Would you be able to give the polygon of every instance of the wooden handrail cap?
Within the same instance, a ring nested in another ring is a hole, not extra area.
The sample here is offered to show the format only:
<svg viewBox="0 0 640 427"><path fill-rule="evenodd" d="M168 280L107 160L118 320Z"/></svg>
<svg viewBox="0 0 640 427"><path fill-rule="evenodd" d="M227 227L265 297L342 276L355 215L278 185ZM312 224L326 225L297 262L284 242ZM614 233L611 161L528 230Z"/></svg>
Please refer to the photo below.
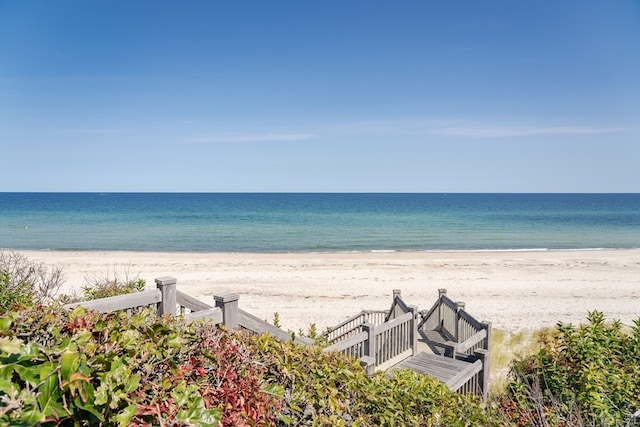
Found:
<svg viewBox="0 0 640 427"><path fill-rule="evenodd" d="M159 286L163 286L176 284L177 283L177 279L173 277L169 276L165 276L163 277L157 278L155 279L155 283Z"/></svg>

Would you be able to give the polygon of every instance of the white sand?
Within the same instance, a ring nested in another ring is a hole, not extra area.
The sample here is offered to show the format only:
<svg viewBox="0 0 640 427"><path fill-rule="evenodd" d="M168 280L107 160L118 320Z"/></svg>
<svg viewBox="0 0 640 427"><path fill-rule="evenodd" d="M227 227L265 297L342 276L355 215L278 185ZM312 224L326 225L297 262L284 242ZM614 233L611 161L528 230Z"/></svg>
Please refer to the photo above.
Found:
<svg viewBox="0 0 640 427"><path fill-rule="evenodd" d="M178 289L213 305L213 294L232 291L240 294L240 307L266 320L272 321L274 311L279 313L283 327L297 330L315 322L320 331L364 309L388 309L393 289L401 289L405 301L422 309L430 308L437 296L437 288L446 288L451 299L466 302L467 310L478 319L492 322L494 327L511 331L553 326L559 321L577 323L583 322L588 311L599 309L610 319L618 319L629 325L640 316L640 250L595 250L590 251L458 252L339 253L321 254L264 254L20 251L32 260L62 267L66 277L65 292L74 287L79 289L88 275L124 274L145 279L148 287L153 287L155 277L172 276L178 278Z"/></svg>

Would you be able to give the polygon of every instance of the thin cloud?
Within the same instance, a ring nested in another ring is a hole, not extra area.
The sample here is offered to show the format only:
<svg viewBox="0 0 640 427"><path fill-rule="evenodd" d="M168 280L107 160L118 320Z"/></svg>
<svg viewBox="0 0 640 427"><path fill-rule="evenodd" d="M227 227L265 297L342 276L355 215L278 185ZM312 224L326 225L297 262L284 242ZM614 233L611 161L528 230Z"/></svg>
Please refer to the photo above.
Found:
<svg viewBox="0 0 640 427"><path fill-rule="evenodd" d="M478 127L471 127L462 126L458 127L450 127L438 129L432 129L430 133L442 135L463 136L475 138L494 138L545 135L587 135L616 133L624 131L624 128L616 127L608 127L604 128L596 127L565 126L543 127Z"/></svg>
<svg viewBox="0 0 640 427"><path fill-rule="evenodd" d="M315 138L316 136L312 134L273 134L269 133L267 134L230 135L226 136L207 136L191 138L187 141L193 143L241 143L264 142L279 142L302 141Z"/></svg>
<svg viewBox="0 0 640 427"><path fill-rule="evenodd" d="M405 119L364 121L336 124L329 126L325 126L325 131L332 133L362 135L370 134L407 135L442 135L461 136L473 138L493 138L522 137L540 135L583 135L606 134L622 132L627 129L620 127L568 126L529 126L507 125L483 125L476 121L458 119L435 118L431 119Z"/></svg>
<svg viewBox="0 0 640 427"><path fill-rule="evenodd" d="M111 135L126 134L135 133L129 130L115 129L66 129L62 132L72 134L95 135Z"/></svg>

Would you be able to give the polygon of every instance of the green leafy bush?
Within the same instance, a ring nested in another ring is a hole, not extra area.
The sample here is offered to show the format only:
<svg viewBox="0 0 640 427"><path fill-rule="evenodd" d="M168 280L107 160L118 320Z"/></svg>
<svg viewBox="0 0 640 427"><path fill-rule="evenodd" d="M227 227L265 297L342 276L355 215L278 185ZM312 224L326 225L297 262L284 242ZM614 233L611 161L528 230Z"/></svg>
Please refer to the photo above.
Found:
<svg viewBox="0 0 640 427"><path fill-rule="evenodd" d="M484 406L479 396L471 395L466 396L450 391L445 385L430 377L418 374L409 370L394 371L392 377L381 374L374 376L363 388L363 397L359 403L363 407L357 407L361 418L367 422L363 425L381 426L502 426L503 422Z"/></svg>
<svg viewBox="0 0 640 427"><path fill-rule="evenodd" d="M0 319L0 425L130 425L197 425L202 426L273 425L280 406L279 388L271 386L262 380L263 368L252 360L238 336L220 331L213 325L204 323L185 325L166 317L158 318L152 310L146 310L130 316L122 312L108 314L88 313L81 307L70 313L44 309L9 313Z"/></svg>
<svg viewBox="0 0 640 427"><path fill-rule="evenodd" d="M33 305L33 296L29 284L25 282L17 283L12 283L9 273L0 271L0 313L5 312L14 307L28 307Z"/></svg>
<svg viewBox="0 0 640 427"><path fill-rule="evenodd" d="M372 377L367 376L359 361L334 352L324 352L317 346L306 347L290 342L278 342L266 334L252 339L253 357L264 365L266 378L269 382L279 384L284 387L284 402L280 425L311 426L495 426L502 425L501 421L493 421L478 398L463 396L452 392L436 380L407 371L398 371L389 376L379 373Z"/></svg>
<svg viewBox="0 0 640 427"><path fill-rule="evenodd" d="M116 274L111 278L108 273L106 276L92 276L85 279L86 284L82 288L83 295L82 299L86 301L133 293L144 290L146 283L144 279L135 278L131 279L127 275L123 278Z"/></svg>
<svg viewBox="0 0 640 427"><path fill-rule="evenodd" d="M640 319L636 320L630 331L625 332L620 322L607 323L602 313L595 311L588 314L589 323L576 328L569 325L559 324L555 333L542 336L540 349L536 354L514 361L512 368L512 378L508 386L509 391L501 403L503 410L519 426L574 425L621 426L626 424L631 414L640 408Z"/></svg>

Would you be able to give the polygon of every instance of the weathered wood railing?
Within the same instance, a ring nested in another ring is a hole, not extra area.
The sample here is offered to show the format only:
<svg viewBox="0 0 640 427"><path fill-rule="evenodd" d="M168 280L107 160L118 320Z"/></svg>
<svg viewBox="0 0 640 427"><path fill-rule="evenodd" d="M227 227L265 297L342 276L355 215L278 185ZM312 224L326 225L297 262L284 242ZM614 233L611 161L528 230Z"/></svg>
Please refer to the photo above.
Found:
<svg viewBox="0 0 640 427"><path fill-rule="evenodd" d="M341 341L362 332L362 325L366 323L370 323L374 325L380 325L386 321L387 311L382 311L364 310L356 315L344 321L325 332L324 337L326 341L330 344Z"/></svg>
<svg viewBox="0 0 640 427"><path fill-rule="evenodd" d="M309 338L296 336L273 325L243 310L239 309L238 312L238 326L245 330L249 331L256 334L268 333L275 338L281 341L288 341L292 340L297 343L307 345L313 345L315 341Z"/></svg>
<svg viewBox="0 0 640 427"><path fill-rule="evenodd" d="M363 364L372 364L371 371L385 369L417 353L418 340L426 341L431 348L440 347L443 351L435 353L470 363L464 375L447 385L453 390L462 393L473 393L482 394L486 399L489 377L489 345L491 324L479 322L464 310L464 303L454 302L446 296L446 290L440 289L437 301L428 312L418 312L416 307L408 305L402 298L399 290L394 290L391 308L385 313L383 323L373 324L367 321L370 311L364 311L331 329L325 333L325 337L332 345L326 348L327 352L333 350L364 360ZM380 313L376 319L380 320Z"/></svg>
<svg viewBox="0 0 640 427"><path fill-rule="evenodd" d="M162 292L158 289L154 289L135 293L75 303L66 304L63 308L71 309L81 305L88 309L101 312L120 311L136 312L145 307L157 306L162 300Z"/></svg>
<svg viewBox="0 0 640 427"><path fill-rule="evenodd" d="M392 306L388 311L363 311L357 315L344 321L324 334L326 341L333 344L323 350L325 351L337 351L349 356L361 359L363 364L367 367L367 371L371 373L375 370L383 370L406 358L415 354L417 350L417 329L418 321L417 308L408 306L402 299L399 290L394 290Z"/></svg>
<svg viewBox="0 0 640 427"><path fill-rule="evenodd" d="M375 363L376 369L383 370L392 366L401 360L416 354L417 350L417 320L416 315L412 310L393 319L379 326L371 325L365 325L365 329L369 334L369 355L375 358Z"/></svg>
<svg viewBox="0 0 640 427"><path fill-rule="evenodd" d="M135 293L69 304L63 307L70 309L80 305L88 309L101 312L120 311L136 312L145 307L152 307L156 308L158 315L182 315L188 320L207 319L224 325L230 329L242 328L257 334L268 332L277 339L286 341L292 339L291 334L276 327L238 308L239 295L235 293L223 293L214 296L215 308L176 289L177 279L170 277L163 277L155 280L157 288ZM312 344L313 340L303 337L295 337L295 341L302 344Z"/></svg>
<svg viewBox="0 0 640 427"><path fill-rule="evenodd" d="M191 296L180 291L176 291L177 315L181 315L190 320L194 320L204 318L210 319L220 324L223 320L222 311L221 307L213 307Z"/></svg>
<svg viewBox="0 0 640 427"><path fill-rule="evenodd" d="M446 289L438 289L438 299L429 311L422 313L422 319L417 328L423 338L433 349L441 348L443 356L473 362L480 361L482 369L462 384L457 391L464 393L472 392L481 394L486 398L488 390L489 380L490 355L491 323L478 321L465 310L465 304L461 302L455 302L448 297Z"/></svg>
<svg viewBox="0 0 640 427"><path fill-rule="evenodd" d="M172 315L182 314L188 320L206 318L221 323L223 319L223 306L212 307L176 289L177 279L170 277L162 277L155 280L156 289L111 297L68 304L63 307L69 309L80 305L88 309L102 312L119 311L136 312L143 308L150 307L155 308L160 316L165 314Z"/></svg>
<svg viewBox="0 0 640 427"><path fill-rule="evenodd" d="M424 335L425 339L433 345L444 349L444 355L448 357L454 357L458 354L470 355L480 349L489 350L489 346L491 330L491 324L478 321L465 310L465 304L461 302L455 302L448 297L446 289L439 289L438 298L430 310L422 314L422 319L418 327L419 331Z"/></svg>
<svg viewBox="0 0 640 427"><path fill-rule="evenodd" d="M384 370L401 360L416 354L417 315L415 311L410 311L394 319L379 325L367 322L360 326L361 331L353 334L330 346L324 348L323 351L337 351L343 354L363 360L363 364L367 366L367 370L371 373L375 370ZM353 332L359 329L354 327Z"/></svg>
<svg viewBox="0 0 640 427"><path fill-rule="evenodd" d="M364 310L354 316L327 330L323 335L326 341L331 344L339 342L363 331L362 327L366 322L375 325L381 325L388 321L393 319L410 311L410 307L402 300L400 290L394 289L393 294L392 307L388 310Z"/></svg>
<svg viewBox="0 0 640 427"><path fill-rule="evenodd" d="M411 311L410 306L405 303L401 296L401 291L398 289L394 289L393 292L392 304L385 317L385 322L396 318Z"/></svg>

